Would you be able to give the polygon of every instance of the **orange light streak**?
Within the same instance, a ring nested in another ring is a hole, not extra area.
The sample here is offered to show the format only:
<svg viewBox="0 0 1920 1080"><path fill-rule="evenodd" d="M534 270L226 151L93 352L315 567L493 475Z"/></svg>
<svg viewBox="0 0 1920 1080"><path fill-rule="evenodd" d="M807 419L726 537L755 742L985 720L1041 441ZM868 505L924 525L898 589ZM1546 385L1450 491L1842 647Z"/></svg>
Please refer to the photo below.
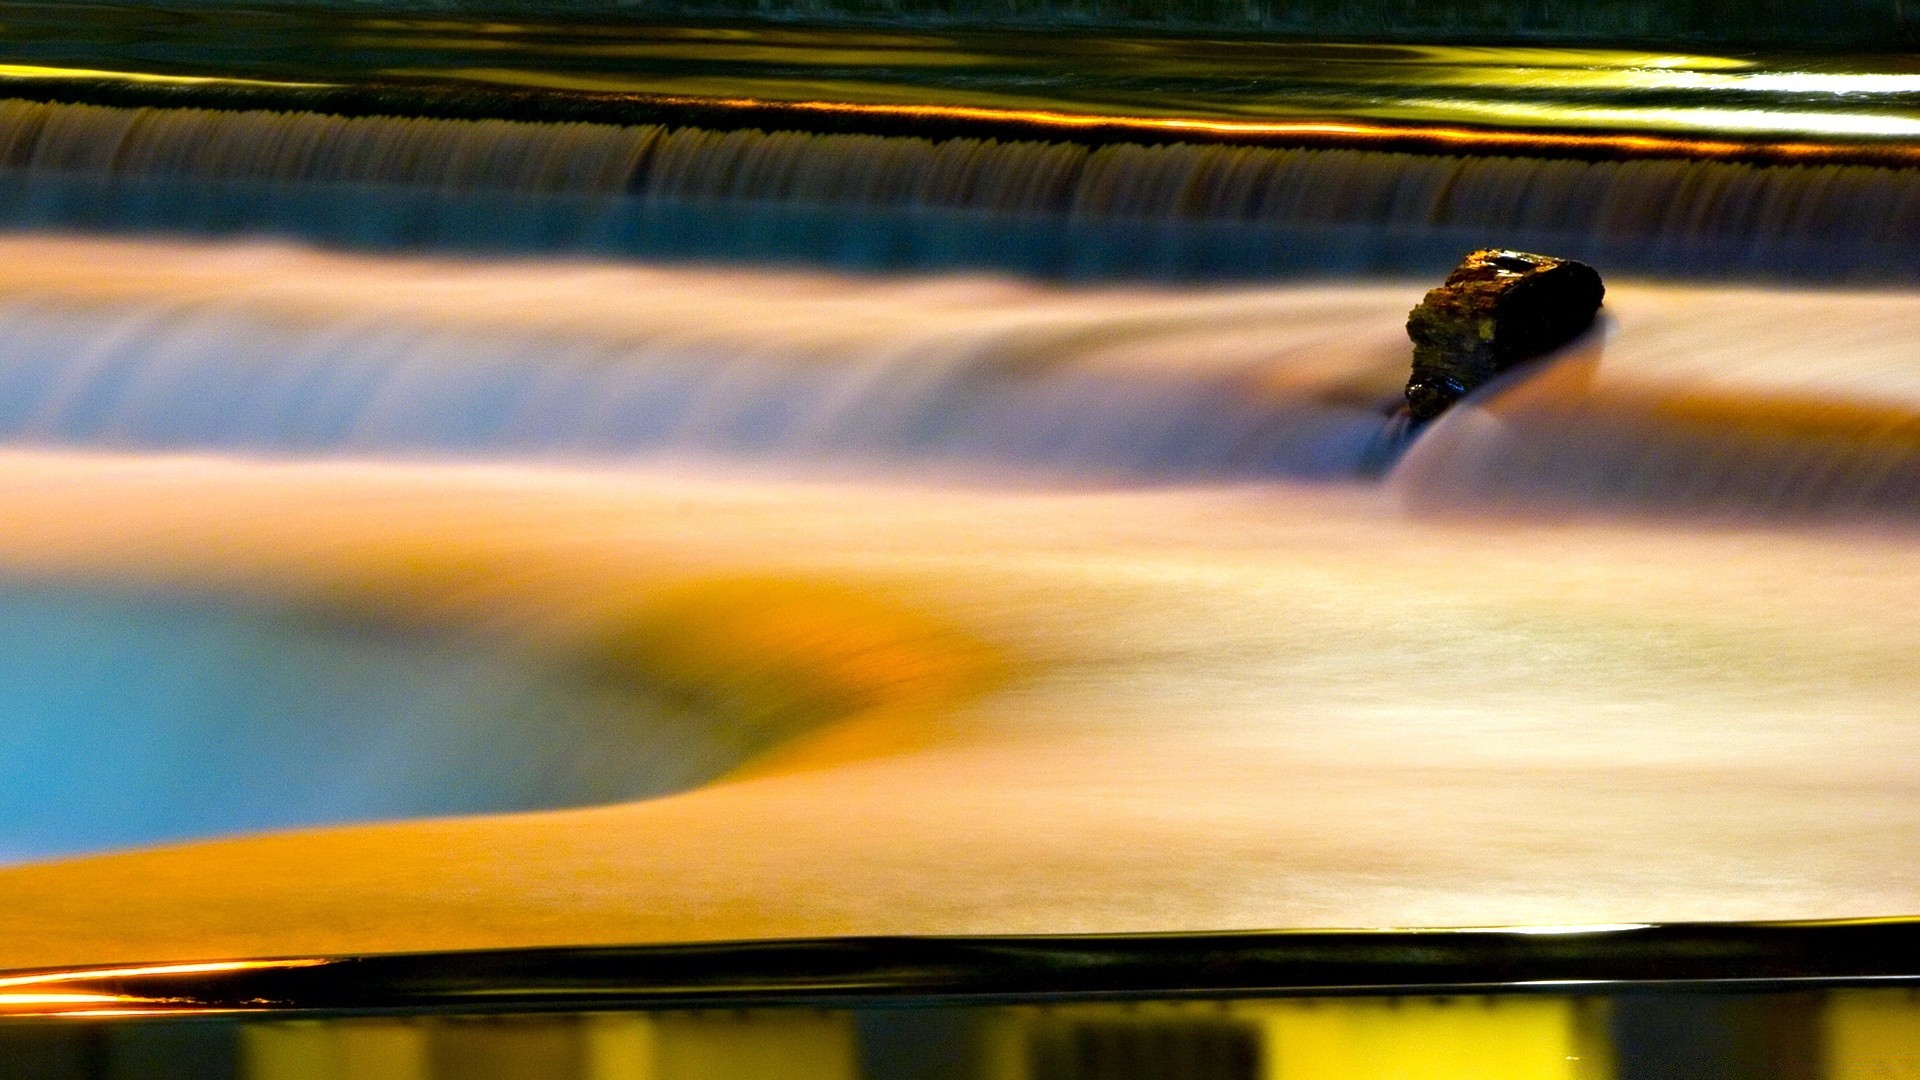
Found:
<svg viewBox="0 0 1920 1080"><path fill-rule="evenodd" d="M1150 136L1189 135L1256 141L1325 142L1348 145L1428 143L1471 150L1520 153L1529 156L1585 156L1608 155L1717 159L1774 159L1790 161L1864 161L1891 164L1920 164L1920 146L1893 133L1865 132L1859 141L1810 142L1677 137L1619 131L1594 134L1410 123L1398 124L1339 119L1249 120L1228 118L1132 116L1003 106L842 102L818 100L661 94L637 90L558 85L545 78L502 78L501 72L485 72L477 80L616 94L629 100L661 106L733 110L765 110L920 121L938 120L1017 124L1064 131L1106 129ZM343 86L339 83L278 83L221 76L179 76L134 72L0 64L0 81L89 79L163 83L306 89ZM471 77L476 73L398 70L387 74Z"/></svg>
<svg viewBox="0 0 1920 1080"><path fill-rule="evenodd" d="M158 997L107 991L70 990L0 991L0 1017L99 1017L252 1011L230 1006L208 1006L183 997ZM0 987L44 987L96 981L226 973L239 971L309 967L329 962L318 958L269 961L231 961L165 964L40 972L0 977Z"/></svg>
<svg viewBox="0 0 1920 1080"><path fill-rule="evenodd" d="M35 985L109 979L230 972L234 971L310 967L329 963L326 959L311 958L267 961L232 961L168 964L131 967L66 970L0 977L0 987ZM0 994L0 1003L10 995Z"/></svg>

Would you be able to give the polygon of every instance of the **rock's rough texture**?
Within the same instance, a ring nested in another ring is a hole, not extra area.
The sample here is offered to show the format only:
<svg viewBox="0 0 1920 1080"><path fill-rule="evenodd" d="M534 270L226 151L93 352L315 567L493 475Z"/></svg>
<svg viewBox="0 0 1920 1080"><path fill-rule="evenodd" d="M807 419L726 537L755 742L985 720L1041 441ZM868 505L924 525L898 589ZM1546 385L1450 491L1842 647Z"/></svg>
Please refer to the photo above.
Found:
<svg viewBox="0 0 1920 1080"><path fill-rule="evenodd" d="M1513 251L1490 249L1473 252L1410 313L1407 329L1414 346L1412 374L1406 388L1408 410L1415 423L1433 419L1459 399L1507 369L1557 348L1591 327L1604 295L1604 286L1597 270L1581 262Z"/></svg>

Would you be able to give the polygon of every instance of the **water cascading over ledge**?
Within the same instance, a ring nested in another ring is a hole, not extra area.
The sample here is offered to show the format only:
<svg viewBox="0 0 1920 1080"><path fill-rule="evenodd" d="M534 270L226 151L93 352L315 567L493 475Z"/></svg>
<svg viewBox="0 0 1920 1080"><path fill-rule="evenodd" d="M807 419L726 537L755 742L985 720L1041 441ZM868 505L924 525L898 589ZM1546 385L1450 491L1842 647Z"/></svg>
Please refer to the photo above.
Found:
<svg viewBox="0 0 1920 1080"><path fill-rule="evenodd" d="M874 269L995 268L1064 276L1246 277L1266 274L1431 271L1491 236L1510 246L1556 250L1626 272L1908 278L1920 270L1920 169L1892 165L1751 163L1657 158L1605 160L1223 145L1062 142L525 122L47 104L17 100L0 104L0 221L17 228L77 227L117 232L270 233L366 248L805 261Z"/></svg>
<svg viewBox="0 0 1920 1080"><path fill-rule="evenodd" d="M1705 53L1185 38L1088 31L1045 38L973 28L906 36L824 26L384 20L262 10L191 21L77 6L63 11L0 8L0 225L283 235L368 248L806 262L865 269L983 268L1071 277L1201 278L1444 270L1465 251L1490 243L1557 251L1622 273L1909 280L1917 273L1915 75L1898 53Z"/></svg>

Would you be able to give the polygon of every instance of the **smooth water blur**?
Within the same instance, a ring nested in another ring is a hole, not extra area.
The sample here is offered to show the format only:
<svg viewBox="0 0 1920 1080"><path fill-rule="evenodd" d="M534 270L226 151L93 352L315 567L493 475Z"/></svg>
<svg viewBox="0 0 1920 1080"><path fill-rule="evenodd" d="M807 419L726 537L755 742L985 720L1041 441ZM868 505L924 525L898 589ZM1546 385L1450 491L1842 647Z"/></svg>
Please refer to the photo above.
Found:
<svg viewBox="0 0 1920 1080"><path fill-rule="evenodd" d="M139 721L124 757L42 791L106 845L123 842L86 809L125 764L164 806L181 790L180 760L158 753L196 713L247 719L364 675L367 728L406 730L425 792L469 750L450 730L475 724L512 763L575 745L570 683L659 705L593 753L650 792L665 762L692 786L659 800L583 784L540 799L613 803L551 813L405 820L16 868L0 875L0 903L15 913L0 964L770 937L1843 917L1912 911L1916 769L1911 446L1920 375L1902 343L1920 335L1920 302L1902 293L1611 282L1603 332L1475 397L1413 438L1383 484L1364 467L1406 363L1403 318L1424 283L1078 287L979 277L871 278L769 269L378 259L255 246L44 238L10 239L0 262L0 378L15 446L0 457L0 565L21 580L282 610L318 609L501 647L498 671L461 646L397 645L386 656L222 616L163 633L152 616L71 594L22 616L134 651L135 660L47 684L31 701L98 701ZM467 689L512 683L517 656L562 678L558 698L529 705ZM229 776L256 754L287 792L321 792L270 743L233 739ZM220 659L236 638L263 642L263 670L202 699L195 687L243 666ZM362 749L285 737L351 791ZM225 793L196 830L289 824ZM73 705L34 715L45 738L106 745ZM461 808L536 804L513 763ZM1740 457L1718 458L1700 430L1733 434ZM402 792L369 815L425 813ZM1663 520L1583 521L1625 509Z"/></svg>
<svg viewBox="0 0 1920 1080"><path fill-rule="evenodd" d="M1379 457L1399 388L1401 288L1184 290L1144 286L1074 289L1001 278L897 278L601 264L495 263L355 258L257 245L199 247L26 238L0 241L0 436L17 442L118 448L596 460L685 455L773 461L856 461L880 468L1009 466L1087 476L1356 475Z"/></svg>
<svg viewBox="0 0 1920 1080"><path fill-rule="evenodd" d="M329 614L95 589L14 586L0 595L0 863L256 831L385 819L529 810L654 796L711 779L763 745L749 732L629 686L624 693L570 674L549 658L517 654L512 648L365 621L340 621Z"/></svg>
<svg viewBox="0 0 1920 1080"><path fill-rule="evenodd" d="M1659 284L1613 278L1600 330L1472 399L1410 441L1395 419L1409 355L1402 322L1424 283L1388 281L1224 287L1058 285L984 276L881 277L770 269L347 256L260 244L184 244L25 237L0 240L0 438L37 446L584 463L701 460L894 476L1009 473L1067 483L1285 477L1359 481L1393 465L1392 490L1427 510L1504 504L1717 513L1909 516L1920 504L1912 464L1920 450L1920 373L1903 344L1920 334L1920 303L1905 293Z"/></svg>
<svg viewBox="0 0 1920 1080"><path fill-rule="evenodd" d="M0 100L0 228L79 228L110 233L273 234L357 248L821 264L850 268L922 271L977 267L1069 278L1246 278L1411 271L1440 274L1466 250L1492 243L1583 258L1617 273L1741 275L1760 278L1909 279L1920 272L1920 170L1894 164L1486 156L1250 146L1067 141L709 129L665 125L373 117L294 112L52 105Z"/></svg>

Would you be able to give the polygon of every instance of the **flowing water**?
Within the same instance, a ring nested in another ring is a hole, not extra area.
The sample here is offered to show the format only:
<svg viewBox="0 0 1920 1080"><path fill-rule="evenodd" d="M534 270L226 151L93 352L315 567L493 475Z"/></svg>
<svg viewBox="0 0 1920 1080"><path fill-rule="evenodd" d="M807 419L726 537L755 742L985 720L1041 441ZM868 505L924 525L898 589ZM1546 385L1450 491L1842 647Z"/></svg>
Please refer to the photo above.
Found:
<svg viewBox="0 0 1920 1080"><path fill-rule="evenodd" d="M1056 285L983 276L863 277L808 271L352 256L281 247L17 237L0 241L0 437L17 444L159 450L617 463L690 458L896 474L1018 474L1067 482L1285 477L1359 481L1393 464L1406 437L1394 415L1408 359L1403 315L1423 289L1415 280L1250 286ZM1615 282L1600 329L1548 364L1527 370L1421 433L1389 483L1420 506L1517 501L1679 512L1911 515L1920 504L1912 463L1920 452L1920 375L1905 346L1920 333L1920 303L1906 293Z"/></svg>
<svg viewBox="0 0 1920 1080"><path fill-rule="evenodd" d="M1067 288L992 278L862 278L815 273L548 263L495 264L334 256L268 246L179 246L25 238L0 243L0 436L19 442L146 448L606 460L684 454L770 460L858 460L873 466L1000 464L1087 474L1352 476L1381 459L1400 381L1403 287L1274 289Z"/></svg>
<svg viewBox="0 0 1920 1080"><path fill-rule="evenodd" d="M1900 761L1907 676L1861 630L1898 639L1920 448L1920 299L1900 293L1613 281L1599 329L1409 436L1389 416L1406 363L1403 316L1424 283L1072 286L981 276L866 277L793 270L345 255L267 244L170 243L47 235L0 239L0 428L9 517L0 528L10 778L0 848L14 859L293 825L613 802L689 788L787 747L809 762L884 756L944 738L925 716L963 717L1007 678L1040 727L988 725L1017 744L1038 734L1129 747L1166 721L1207 754L1286 730L1285 769L1452 754L1461 768L1538 768L1609 708L1580 768L1744 758L1767 770L1811 705ZM1524 614L1595 603L1597 583L1641 590L1652 559L1664 584L1623 625ZM1412 636L1387 626L1394 603L1441 622ZM1623 513L1656 516L1651 524L1541 525ZM1550 563L1556 534L1577 546L1582 571ZM1568 689L1593 677L1617 688L1598 701Z"/></svg>
<svg viewBox="0 0 1920 1080"><path fill-rule="evenodd" d="M1279 273L1438 272L1475 246L1530 247L1587 259L1612 271L1802 278L1912 278L1920 269L1920 169L1854 164L1769 165L1673 159L1609 160L1398 153L1372 150L942 138L572 123L341 116L312 113L64 105L0 101L0 223L15 228L78 227L111 232L269 233L364 248L808 262L867 269L989 268L1070 277L1246 277Z"/></svg>
<svg viewBox="0 0 1920 1080"><path fill-rule="evenodd" d="M1878 140L1912 135L1904 70L1857 77L1727 58L1600 59L1555 70L1592 84L1557 113L1450 58L1422 52L1419 95L1366 83L1364 121L1525 115L1512 155L1186 142L1137 96L1190 84L1129 70L1127 137L1069 138L1057 117L1005 128L1015 77L954 97L991 62L940 43L904 66L957 65L940 106L874 83L859 101L905 119L832 132L609 119L607 99L701 89L720 48L775 58L752 77L795 104L857 86L867 61L808 38L806 64L762 34L675 54L668 34L611 40L595 64L651 64L625 84L564 64L537 75L580 84L567 123L498 118L503 86L557 90L515 67L379 71L470 114L398 118L288 75L94 70L98 103L0 102L0 707L9 718L0 788L0 909L21 914L0 964L735 937L1877 915L1915 910L1911 610L1920 446L1920 299L1891 287L1920 273L1920 172ZM1491 243L1592 259L1611 284L1601 327L1416 433L1395 419L1408 307L1463 251ZM1716 115L1773 139L1858 136L1839 159L1692 154L1700 124L1558 150L1540 133L1578 111L1664 124L1710 86L1748 104ZM1216 94L1225 66L1194 94L1208 116L1272 121L1267 99ZM66 863L47 858L234 833L341 827ZM914 127L934 106L991 111L1003 129ZM428 39L431 52L492 51L473 27ZM1109 41L1074 61L1095 68L1134 47ZM274 108L187 107L276 93ZM43 92L35 66L0 75Z"/></svg>
<svg viewBox="0 0 1920 1080"><path fill-rule="evenodd" d="M614 692L531 658L461 639L342 624L337 617L199 600L181 595L26 586L0 593L0 642L5 690L0 692L0 863L250 831L342 822L538 809L660 795L709 780L793 732L696 721L658 692Z"/></svg>

